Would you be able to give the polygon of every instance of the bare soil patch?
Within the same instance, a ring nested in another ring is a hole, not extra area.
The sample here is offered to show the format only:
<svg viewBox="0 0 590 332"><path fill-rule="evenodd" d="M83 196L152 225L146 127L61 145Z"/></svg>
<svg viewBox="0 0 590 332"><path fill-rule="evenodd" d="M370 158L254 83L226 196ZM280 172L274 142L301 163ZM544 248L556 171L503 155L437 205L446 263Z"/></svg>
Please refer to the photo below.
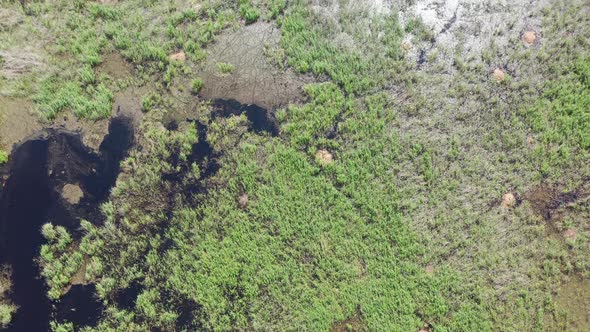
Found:
<svg viewBox="0 0 590 332"><path fill-rule="evenodd" d="M552 218L553 210L556 208L554 202L556 198L557 194L556 190L548 185L542 184L537 187L530 192L526 196L526 200L530 202L533 209L536 213L542 216L545 220L549 220Z"/></svg>
<svg viewBox="0 0 590 332"><path fill-rule="evenodd" d="M131 87L115 94L113 105L113 114L116 116L123 116L131 119L133 126L137 128L141 122L143 117L142 106L142 99L145 94L147 94L148 88L146 87L134 88L136 87Z"/></svg>
<svg viewBox="0 0 590 332"><path fill-rule="evenodd" d="M517 202L517 200L516 195L512 192L508 192L503 195L501 205L502 207L507 208L513 207Z"/></svg>
<svg viewBox="0 0 590 332"><path fill-rule="evenodd" d="M117 52L114 52L103 57L103 61L97 68L97 73L103 73L109 76L115 80L120 80L128 78L132 75L133 71L133 66L129 63Z"/></svg>
<svg viewBox="0 0 590 332"><path fill-rule="evenodd" d="M506 76L506 74L502 69L496 68L492 73L492 78L497 82L501 82L505 80Z"/></svg>
<svg viewBox="0 0 590 332"><path fill-rule="evenodd" d="M82 263L79 270L76 273L71 279L70 282L71 285L87 285L88 283L85 276L86 272L87 263L88 263L86 258L85 258Z"/></svg>
<svg viewBox="0 0 590 332"><path fill-rule="evenodd" d="M185 62L186 58L186 55L184 51L179 51L179 52L171 54L169 57L170 60L175 61L181 62Z"/></svg>
<svg viewBox="0 0 590 332"><path fill-rule="evenodd" d="M10 151L14 145L22 141L26 138L34 134L41 129L42 125L38 118L33 111L33 104L28 99L5 97L0 96L0 148L6 151Z"/></svg>
<svg viewBox="0 0 590 332"><path fill-rule="evenodd" d="M567 229L567 230L563 232L564 239L565 238L571 240L575 240L577 237L577 231L573 229Z"/></svg>
<svg viewBox="0 0 590 332"><path fill-rule="evenodd" d="M234 99L243 104L255 104L267 109L272 109L298 101L302 98L302 87L306 80L296 75L289 69L280 69L272 63L267 54L277 49L280 38L280 31L274 24L260 22L243 27L237 31L224 34L220 36L217 43L210 48L209 55L204 67L199 73L204 83L200 95L207 99ZM218 63L227 63L234 66L234 70L230 73L219 73Z"/></svg>
<svg viewBox="0 0 590 332"><path fill-rule="evenodd" d="M82 190L78 184L65 184L62 190L62 197L68 202L73 205L78 204L80 201L84 196L84 194Z"/></svg>
<svg viewBox="0 0 590 332"><path fill-rule="evenodd" d="M95 151L98 151L101 143L106 134L108 133L109 119L106 119L94 121L83 119L79 119L70 112L62 112L63 116L56 118L52 127L63 129L72 132L81 133L83 144Z"/></svg>
<svg viewBox="0 0 590 332"><path fill-rule="evenodd" d="M241 208L243 209L247 207L249 202L249 197L248 195L244 193L245 194L240 195L238 199L238 203L240 207Z"/></svg>

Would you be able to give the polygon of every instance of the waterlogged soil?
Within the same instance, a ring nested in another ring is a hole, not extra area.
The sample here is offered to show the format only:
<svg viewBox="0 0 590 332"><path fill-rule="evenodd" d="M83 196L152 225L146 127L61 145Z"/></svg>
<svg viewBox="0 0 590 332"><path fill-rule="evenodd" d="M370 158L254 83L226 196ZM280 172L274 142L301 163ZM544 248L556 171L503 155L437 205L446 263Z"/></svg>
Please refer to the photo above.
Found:
<svg viewBox="0 0 590 332"><path fill-rule="evenodd" d="M48 331L50 319L62 320L66 319L77 325L93 324L98 318L101 308L94 298L93 286L74 285L59 303L51 303L46 296L46 286L39 274L40 270L35 260L44 241L40 231L41 226L47 222L66 227L75 237L79 236L79 219L84 218L96 223L100 222L98 204L107 198L119 172L119 164L131 146L133 138L133 129L128 119L120 117L111 120L107 135L100 145L98 154L84 145L79 134L62 130L48 129L19 145L12 151L10 163L2 170L9 175L0 197L0 262L10 264L13 272L13 287L12 300L19 307L9 331ZM63 186L77 182L84 195L77 204L72 204L62 196Z"/></svg>
<svg viewBox="0 0 590 332"><path fill-rule="evenodd" d="M204 68L199 72L199 76L203 79L204 85L201 91L201 96L207 99L233 99L243 104L255 104L267 109L272 109L298 101L302 98L302 87L307 79L297 75L287 68L281 69L271 62L272 57L269 53L276 51L280 37L280 30L274 24L260 22L243 27L237 31L224 34L219 37L217 43L211 47ZM219 68L219 63L233 64L234 70L228 73L222 73Z"/></svg>
<svg viewBox="0 0 590 332"><path fill-rule="evenodd" d="M278 136L279 132L279 125L273 113L257 105L253 104L246 105L232 99L215 99L212 104L213 109L212 118L221 117L238 116L244 113L250 123L249 130L258 133L258 134L267 133L273 136Z"/></svg>
<svg viewBox="0 0 590 332"><path fill-rule="evenodd" d="M411 35L407 36L408 53L409 57L414 59L419 65L437 64L452 68L455 56L472 59L476 59L492 44L501 49L512 49L515 40L520 40L520 36L526 31L538 31L542 25L541 20L532 14L544 7L551 1L545 0L482 1L478 0L417 0L408 2L409 6L402 8L400 15L402 22L407 22L414 18L419 18L433 32L432 39L421 41ZM501 66L504 61L499 59L495 65ZM434 54L438 55L433 59L429 57Z"/></svg>
<svg viewBox="0 0 590 332"><path fill-rule="evenodd" d="M562 316L565 324L564 331L590 331L590 307L590 279L575 276L571 280L560 287L555 298L555 300L558 310L558 315Z"/></svg>
<svg viewBox="0 0 590 332"><path fill-rule="evenodd" d="M105 74L107 75L115 81L127 79L132 76L133 66L128 62L117 52L114 52L104 56L103 55L101 64L97 67L96 71L98 75Z"/></svg>

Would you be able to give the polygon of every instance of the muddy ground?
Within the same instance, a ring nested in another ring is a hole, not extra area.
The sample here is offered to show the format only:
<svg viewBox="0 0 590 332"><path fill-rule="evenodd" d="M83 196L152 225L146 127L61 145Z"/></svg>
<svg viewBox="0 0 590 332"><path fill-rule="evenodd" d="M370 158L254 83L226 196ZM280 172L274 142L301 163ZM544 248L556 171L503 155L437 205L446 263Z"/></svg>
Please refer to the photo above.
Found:
<svg viewBox="0 0 590 332"><path fill-rule="evenodd" d="M246 26L234 32L225 33L219 37L215 44L210 47L208 53L208 59L198 74L205 81L201 94L205 99L234 99L243 104L255 104L268 109L272 109L302 100L302 85L311 82L311 78L306 78L295 74L290 69L277 67L272 61L272 53L277 52L280 38L280 29L273 24L262 22L258 23ZM222 73L218 66L221 62L231 64L236 68L231 73Z"/></svg>

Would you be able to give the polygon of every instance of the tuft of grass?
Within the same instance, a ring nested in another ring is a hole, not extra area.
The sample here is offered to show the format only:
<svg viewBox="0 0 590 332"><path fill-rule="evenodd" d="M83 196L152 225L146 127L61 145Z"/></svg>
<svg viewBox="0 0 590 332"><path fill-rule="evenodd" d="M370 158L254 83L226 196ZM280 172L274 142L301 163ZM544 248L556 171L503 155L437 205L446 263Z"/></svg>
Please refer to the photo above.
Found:
<svg viewBox="0 0 590 332"><path fill-rule="evenodd" d="M246 24L251 24L255 22L259 19L260 15L260 13L258 9L253 6L250 0L240 0L239 12L246 22Z"/></svg>
<svg viewBox="0 0 590 332"><path fill-rule="evenodd" d="M148 112L149 112L162 103L162 98L160 94L155 92L152 92L142 98L142 111L147 113Z"/></svg>
<svg viewBox="0 0 590 332"><path fill-rule="evenodd" d="M198 94L201 90L203 87L203 80L200 78L194 78L191 84L191 90L193 94Z"/></svg>
<svg viewBox="0 0 590 332"><path fill-rule="evenodd" d="M0 149L0 165L4 164L8 161L9 155L6 151Z"/></svg>
<svg viewBox="0 0 590 332"><path fill-rule="evenodd" d="M229 74L233 72L234 72L235 68L233 64L221 62L217 64L217 67L221 74Z"/></svg>

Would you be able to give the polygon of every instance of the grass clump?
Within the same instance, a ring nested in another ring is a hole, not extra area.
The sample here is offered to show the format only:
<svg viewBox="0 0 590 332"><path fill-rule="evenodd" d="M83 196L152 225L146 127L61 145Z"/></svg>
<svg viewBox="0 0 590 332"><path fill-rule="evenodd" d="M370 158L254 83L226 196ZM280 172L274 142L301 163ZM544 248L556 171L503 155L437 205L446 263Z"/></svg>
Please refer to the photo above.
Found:
<svg viewBox="0 0 590 332"><path fill-rule="evenodd" d="M69 283L72 277L79 269L83 260L83 256L79 251L69 255L69 249L73 242L73 239L66 229L60 226L54 226L48 223L42 226L42 234L49 243L42 245L40 254L42 269L41 275L45 278L49 286L48 295L51 300L56 300L60 298L65 288Z"/></svg>
<svg viewBox="0 0 590 332"><path fill-rule="evenodd" d="M304 147L308 147L322 138L326 136L327 132L335 126L337 117L343 112L346 105L346 99L340 89L334 83L323 83L325 84L306 85L304 89L312 101L300 107L294 106L288 108L286 112L288 123L284 126L284 130L291 138L291 142L297 146Z"/></svg>
<svg viewBox="0 0 590 332"><path fill-rule="evenodd" d="M239 11L242 17L243 17L247 24L251 24L255 22L259 19L260 15L260 13L258 9L254 7L250 0L240 0Z"/></svg>
<svg viewBox="0 0 590 332"><path fill-rule="evenodd" d="M9 155L7 152L1 149L0 150L0 165L4 164L8 161Z"/></svg>
<svg viewBox="0 0 590 332"><path fill-rule="evenodd" d="M217 64L217 67L220 73L225 74L229 74L233 73L235 69L234 65L230 63L221 62Z"/></svg>
<svg viewBox="0 0 590 332"><path fill-rule="evenodd" d="M146 95L142 98L142 111L145 112L149 112L162 103L162 99L161 94L154 92L153 92Z"/></svg>
<svg viewBox="0 0 590 332"><path fill-rule="evenodd" d="M192 94L197 94L200 92L203 87L203 80L200 78L196 78L195 80L194 78L191 84L191 91L194 93Z"/></svg>

